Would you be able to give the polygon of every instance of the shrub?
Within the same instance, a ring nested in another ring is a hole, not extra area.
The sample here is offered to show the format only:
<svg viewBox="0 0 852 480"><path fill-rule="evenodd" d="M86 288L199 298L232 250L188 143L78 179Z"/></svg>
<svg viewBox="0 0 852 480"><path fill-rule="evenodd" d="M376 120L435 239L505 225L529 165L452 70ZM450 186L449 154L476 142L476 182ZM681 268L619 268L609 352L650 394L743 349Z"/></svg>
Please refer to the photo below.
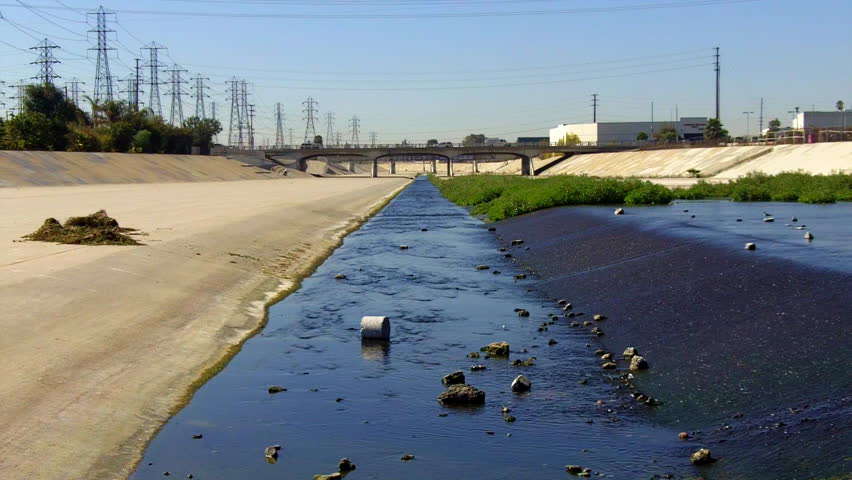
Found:
<svg viewBox="0 0 852 480"><path fill-rule="evenodd" d="M661 185L654 184L650 182L642 186L629 192L625 198L624 203L634 205L653 205L668 204L673 200L674 196L671 190Z"/></svg>

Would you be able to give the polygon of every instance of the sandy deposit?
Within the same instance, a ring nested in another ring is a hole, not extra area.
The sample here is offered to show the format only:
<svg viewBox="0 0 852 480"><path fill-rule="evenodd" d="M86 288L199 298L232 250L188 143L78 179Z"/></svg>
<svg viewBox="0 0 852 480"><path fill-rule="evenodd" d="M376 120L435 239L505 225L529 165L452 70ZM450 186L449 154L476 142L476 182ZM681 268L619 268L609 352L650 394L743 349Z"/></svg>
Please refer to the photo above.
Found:
<svg viewBox="0 0 852 480"><path fill-rule="evenodd" d="M360 179L341 178L175 184L95 185L0 189L0 203L4 213L0 231L0 302L4 307L0 316L0 363L0 478L54 479L65 478L126 478L150 437L186 399L191 385L258 327L264 314L264 303L289 288L338 242L343 234L407 181L399 178ZM124 225L147 233L138 247L59 245L13 241L36 229L47 216L60 219L104 209Z"/></svg>

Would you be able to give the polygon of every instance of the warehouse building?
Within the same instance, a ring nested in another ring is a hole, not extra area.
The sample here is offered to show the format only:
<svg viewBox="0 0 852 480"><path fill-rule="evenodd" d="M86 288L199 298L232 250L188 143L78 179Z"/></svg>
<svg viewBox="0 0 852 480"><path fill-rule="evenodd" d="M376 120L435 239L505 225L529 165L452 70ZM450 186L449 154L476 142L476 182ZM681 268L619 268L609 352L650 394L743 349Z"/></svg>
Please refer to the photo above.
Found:
<svg viewBox="0 0 852 480"><path fill-rule="evenodd" d="M682 117L678 122L602 122L583 124L562 124L550 130L550 144L556 144L568 135L576 134L583 145L598 145L635 143L642 132L652 139L654 133L668 127L675 128L680 139L689 141L700 141L704 139L704 131L707 121L707 117Z"/></svg>

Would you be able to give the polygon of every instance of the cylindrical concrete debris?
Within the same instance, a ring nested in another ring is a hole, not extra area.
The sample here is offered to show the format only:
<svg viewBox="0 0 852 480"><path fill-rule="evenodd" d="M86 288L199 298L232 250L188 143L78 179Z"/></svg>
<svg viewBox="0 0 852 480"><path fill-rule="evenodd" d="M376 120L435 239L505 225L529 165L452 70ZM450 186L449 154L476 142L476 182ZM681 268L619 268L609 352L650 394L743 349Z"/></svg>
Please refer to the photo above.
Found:
<svg viewBox="0 0 852 480"><path fill-rule="evenodd" d="M390 323L388 317L376 316L363 316L361 322L361 335L362 339L386 340L390 340Z"/></svg>

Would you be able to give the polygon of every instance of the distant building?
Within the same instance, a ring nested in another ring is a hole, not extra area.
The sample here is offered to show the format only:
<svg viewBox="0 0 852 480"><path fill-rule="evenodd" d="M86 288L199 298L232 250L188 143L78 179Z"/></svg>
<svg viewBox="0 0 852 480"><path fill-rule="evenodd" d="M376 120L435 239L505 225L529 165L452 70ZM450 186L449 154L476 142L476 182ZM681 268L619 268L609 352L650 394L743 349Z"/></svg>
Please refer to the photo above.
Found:
<svg viewBox="0 0 852 480"><path fill-rule="evenodd" d="M823 129L827 128L840 129L845 127L849 127L852 122L852 111L816 111L800 112L795 116L791 122L791 128L799 130L810 129Z"/></svg>
<svg viewBox="0 0 852 480"><path fill-rule="evenodd" d="M678 122L603 122L583 124L563 124L550 129L549 143L555 144L570 134L577 134L582 144L598 145L632 143L636 141L640 133L644 132L649 138L653 138L653 133L669 127L676 129L680 138L689 141L700 141L704 139L704 131L707 121L707 117L682 117Z"/></svg>
<svg viewBox="0 0 852 480"><path fill-rule="evenodd" d="M550 137L518 137L516 143L519 144L543 144L548 145L550 142Z"/></svg>

